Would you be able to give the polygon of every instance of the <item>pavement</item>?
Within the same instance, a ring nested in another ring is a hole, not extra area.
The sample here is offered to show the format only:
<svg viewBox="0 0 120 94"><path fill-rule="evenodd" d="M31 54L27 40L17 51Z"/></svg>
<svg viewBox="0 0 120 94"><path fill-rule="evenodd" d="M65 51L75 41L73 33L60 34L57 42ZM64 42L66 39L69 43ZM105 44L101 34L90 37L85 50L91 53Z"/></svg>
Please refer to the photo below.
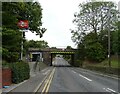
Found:
<svg viewBox="0 0 120 94"><path fill-rule="evenodd" d="M33 81L34 82L35 79L38 79L39 77L42 77L43 78L46 74L44 74L45 71L47 71L48 67L45 64L42 64L42 63L40 64L41 67L40 67L40 71L39 71L39 65L37 65L36 70L34 71L34 68L33 69L35 62L28 62L29 63L29 67L30 67L30 78L29 79L17 84L12 84L8 88L2 88L2 89L0 89L0 94L3 92L8 92L24 84L29 84L28 82L32 82ZM38 78L37 77L38 77Z"/></svg>

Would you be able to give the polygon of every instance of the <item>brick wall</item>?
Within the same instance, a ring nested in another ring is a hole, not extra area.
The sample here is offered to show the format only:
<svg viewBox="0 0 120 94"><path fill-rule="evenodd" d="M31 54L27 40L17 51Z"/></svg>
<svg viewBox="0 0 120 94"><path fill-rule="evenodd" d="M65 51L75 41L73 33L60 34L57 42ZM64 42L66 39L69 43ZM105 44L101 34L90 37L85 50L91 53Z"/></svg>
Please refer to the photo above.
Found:
<svg viewBox="0 0 120 94"><path fill-rule="evenodd" d="M10 68L4 68L6 69L2 69L2 86L7 86L11 85L12 81L12 73Z"/></svg>

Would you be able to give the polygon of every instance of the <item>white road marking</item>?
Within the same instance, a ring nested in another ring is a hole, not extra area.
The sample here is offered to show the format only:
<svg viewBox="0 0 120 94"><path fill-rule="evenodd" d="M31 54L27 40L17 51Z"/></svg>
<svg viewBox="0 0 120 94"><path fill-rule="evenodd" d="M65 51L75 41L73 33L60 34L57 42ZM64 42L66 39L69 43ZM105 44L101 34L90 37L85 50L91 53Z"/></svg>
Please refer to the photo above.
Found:
<svg viewBox="0 0 120 94"><path fill-rule="evenodd" d="M84 78L89 81L93 81L92 80L80 74L78 75Z"/></svg>
<svg viewBox="0 0 120 94"><path fill-rule="evenodd" d="M76 72L72 70L73 73L77 73Z"/></svg>
<svg viewBox="0 0 120 94"><path fill-rule="evenodd" d="M113 92L117 92L109 88L106 88L109 90Z"/></svg>
<svg viewBox="0 0 120 94"><path fill-rule="evenodd" d="M120 94L120 93L119 93L112 89L108 88L102 88L108 92L113 92L119 94Z"/></svg>

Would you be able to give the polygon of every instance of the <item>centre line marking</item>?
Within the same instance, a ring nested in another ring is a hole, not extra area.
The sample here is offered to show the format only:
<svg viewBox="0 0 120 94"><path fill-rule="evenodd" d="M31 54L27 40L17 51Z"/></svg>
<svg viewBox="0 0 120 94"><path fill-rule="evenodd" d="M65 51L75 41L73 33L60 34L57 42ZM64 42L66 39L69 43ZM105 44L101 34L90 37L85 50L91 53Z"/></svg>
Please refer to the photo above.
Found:
<svg viewBox="0 0 120 94"><path fill-rule="evenodd" d="M55 71L55 68L52 75L52 76L48 84L48 86L46 90L46 92L48 92L53 79Z"/></svg>
<svg viewBox="0 0 120 94"><path fill-rule="evenodd" d="M41 94L44 94L46 92L47 93L49 89L53 76L54 76L55 68L54 68L48 78L47 80L46 78L46 82L42 90Z"/></svg>
<svg viewBox="0 0 120 94"><path fill-rule="evenodd" d="M84 78L89 81L93 81L92 80L80 74L78 75Z"/></svg>

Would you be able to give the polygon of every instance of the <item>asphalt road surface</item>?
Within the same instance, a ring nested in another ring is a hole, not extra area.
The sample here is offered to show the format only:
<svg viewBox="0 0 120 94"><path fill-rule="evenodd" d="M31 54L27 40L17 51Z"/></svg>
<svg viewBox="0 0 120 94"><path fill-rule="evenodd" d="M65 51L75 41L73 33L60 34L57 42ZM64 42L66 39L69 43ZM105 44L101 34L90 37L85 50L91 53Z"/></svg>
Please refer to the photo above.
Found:
<svg viewBox="0 0 120 94"><path fill-rule="evenodd" d="M118 92L118 79L114 79L109 77L105 77L90 71L87 71L84 69L69 67L56 67L54 77L51 84L49 91L50 92L107 92L105 93L110 92L112 94L117 94ZM68 65L66 66L70 65L62 58L57 58L56 56L54 65L58 66L65 65L63 66Z"/></svg>
<svg viewBox="0 0 120 94"><path fill-rule="evenodd" d="M55 94L60 92L60 94L63 92L73 92L73 94L76 92L81 92L80 94L85 93L89 94L91 91L91 94L101 93L100 94L103 92L105 94L120 94L119 92L118 85L118 81L120 81L116 78L112 78L107 76L104 76L94 72L79 68L69 67L67 66L70 66L67 61L60 57L56 57L53 62L53 65L58 67L49 67L41 71L37 74L36 75L31 77L28 81L22 84L10 92L38 92L45 91L54 93L55 91ZM45 78L47 79L44 79Z"/></svg>

